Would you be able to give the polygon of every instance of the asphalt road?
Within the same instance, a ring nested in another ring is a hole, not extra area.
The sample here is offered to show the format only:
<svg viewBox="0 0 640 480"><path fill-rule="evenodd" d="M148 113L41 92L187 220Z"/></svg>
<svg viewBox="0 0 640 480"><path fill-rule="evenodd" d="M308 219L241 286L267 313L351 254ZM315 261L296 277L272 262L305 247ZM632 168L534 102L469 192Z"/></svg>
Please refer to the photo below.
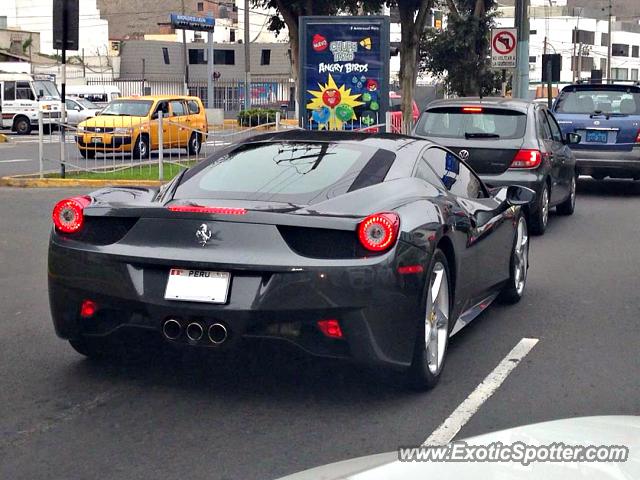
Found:
<svg viewBox="0 0 640 480"><path fill-rule="evenodd" d="M640 414L640 341L638 287L640 220L640 182L580 182L576 213L571 218L552 216L546 236L533 238L529 279L525 299L515 306L493 306L452 340L447 364L441 383L432 392L416 394L402 389L391 379L341 363L312 360L292 353L265 350L225 360L190 354L167 354L161 347L148 355L109 364L88 362L55 336L49 317L46 287L46 250L50 210L56 199L83 191L0 189L0 409L0 478L15 479L270 479L324 463L421 444L524 336L540 341L463 428L457 438L544 420L589 415Z"/></svg>

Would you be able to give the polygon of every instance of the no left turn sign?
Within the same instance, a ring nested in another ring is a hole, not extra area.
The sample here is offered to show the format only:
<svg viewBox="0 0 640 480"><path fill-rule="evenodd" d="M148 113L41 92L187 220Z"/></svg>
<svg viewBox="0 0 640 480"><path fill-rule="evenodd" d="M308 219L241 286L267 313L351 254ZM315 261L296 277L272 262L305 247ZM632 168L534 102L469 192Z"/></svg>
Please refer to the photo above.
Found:
<svg viewBox="0 0 640 480"><path fill-rule="evenodd" d="M492 67L497 68L516 68L516 57L517 35L515 28L501 28L499 29L493 29L491 37L491 47Z"/></svg>

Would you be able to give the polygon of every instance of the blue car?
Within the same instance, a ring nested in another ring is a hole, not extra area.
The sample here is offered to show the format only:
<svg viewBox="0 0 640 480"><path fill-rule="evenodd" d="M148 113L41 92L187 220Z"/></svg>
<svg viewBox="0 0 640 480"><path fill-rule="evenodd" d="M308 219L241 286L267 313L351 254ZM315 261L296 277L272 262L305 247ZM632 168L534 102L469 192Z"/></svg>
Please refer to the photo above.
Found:
<svg viewBox="0 0 640 480"><path fill-rule="evenodd" d="M606 177L640 179L640 86L620 83L610 84L598 84L578 83L563 88L554 105L552 110L565 136L569 133L578 133L581 138L579 143L571 145L576 157L577 174L589 175L596 179L602 179Z"/></svg>

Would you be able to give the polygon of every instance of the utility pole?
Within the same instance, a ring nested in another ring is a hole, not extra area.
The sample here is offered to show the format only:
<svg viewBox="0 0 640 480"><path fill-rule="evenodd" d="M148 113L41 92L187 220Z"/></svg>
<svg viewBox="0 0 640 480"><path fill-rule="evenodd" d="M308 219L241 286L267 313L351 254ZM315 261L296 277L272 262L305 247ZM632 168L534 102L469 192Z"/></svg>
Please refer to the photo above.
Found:
<svg viewBox="0 0 640 480"><path fill-rule="evenodd" d="M612 38L611 26L612 24L612 2L613 1L609 0L608 5L608 33L607 60L606 83L611 79L611 70Z"/></svg>
<svg viewBox="0 0 640 480"><path fill-rule="evenodd" d="M577 67L577 73L578 79L579 81L582 77L582 61L583 45L582 41L580 41L578 50Z"/></svg>
<svg viewBox="0 0 640 480"><path fill-rule="evenodd" d="M251 100L250 98L251 94L250 87L251 83L250 76L250 32L249 9L249 0L244 0L244 41L245 66L244 105L245 110L250 109Z"/></svg>
<svg viewBox="0 0 640 480"><path fill-rule="evenodd" d="M184 74L185 94L189 95L188 94L189 74L188 59L187 52L186 31L183 27L182 31L183 43L183 52L184 70ZM184 16L186 12L185 9L185 1L181 0L181 12Z"/></svg>
<svg viewBox="0 0 640 480"><path fill-rule="evenodd" d="M515 26L517 29L517 51L516 74L514 85L514 98L527 98L529 87L529 40L530 30L528 12L529 0L516 0L515 7Z"/></svg>
<svg viewBox="0 0 640 480"><path fill-rule="evenodd" d="M213 86L214 64L214 31L208 31L208 48L207 71L207 108L214 108L214 90Z"/></svg>
<svg viewBox="0 0 640 480"><path fill-rule="evenodd" d="M67 2L63 2L62 21L63 28L62 37L61 68L61 114L59 127L60 133L60 174L61 178L65 178L66 172L66 167L65 163L66 151L65 143L66 137L65 125L66 119L66 64L66 54L68 38L68 19L69 15Z"/></svg>
<svg viewBox="0 0 640 480"><path fill-rule="evenodd" d="M576 43L578 32L577 27L574 27L573 32L573 39L572 37L573 43L572 65L573 81L574 84L576 80L577 61L576 60Z"/></svg>

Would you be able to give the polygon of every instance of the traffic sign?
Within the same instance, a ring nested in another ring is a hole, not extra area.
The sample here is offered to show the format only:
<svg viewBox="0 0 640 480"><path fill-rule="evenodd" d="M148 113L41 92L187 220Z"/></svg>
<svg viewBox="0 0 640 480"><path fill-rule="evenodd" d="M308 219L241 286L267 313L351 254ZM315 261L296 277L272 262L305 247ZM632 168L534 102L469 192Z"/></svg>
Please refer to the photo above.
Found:
<svg viewBox="0 0 640 480"><path fill-rule="evenodd" d="M491 31L491 53L492 67L503 69L516 68L517 32L516 28L498 28Z"/></svg>

